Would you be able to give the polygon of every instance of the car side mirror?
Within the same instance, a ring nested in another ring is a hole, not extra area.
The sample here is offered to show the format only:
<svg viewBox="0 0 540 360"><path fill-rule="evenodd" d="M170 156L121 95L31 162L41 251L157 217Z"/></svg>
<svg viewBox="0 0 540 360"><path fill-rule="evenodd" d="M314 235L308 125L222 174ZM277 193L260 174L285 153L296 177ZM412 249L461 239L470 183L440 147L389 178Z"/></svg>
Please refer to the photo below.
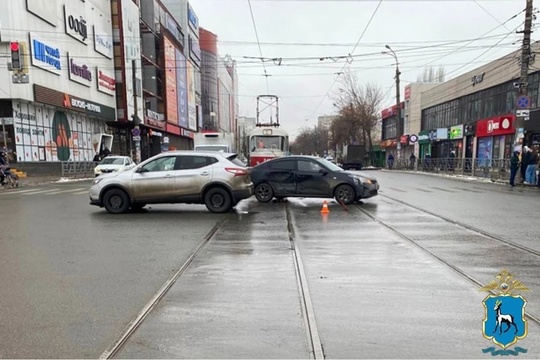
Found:
<svg viewBox="0 0 540 360"><path fill-rule="evenodd" d="M149 171L145 168L143 167L142 167L139 168L135 171L138 173L145 173Z"/></svg>

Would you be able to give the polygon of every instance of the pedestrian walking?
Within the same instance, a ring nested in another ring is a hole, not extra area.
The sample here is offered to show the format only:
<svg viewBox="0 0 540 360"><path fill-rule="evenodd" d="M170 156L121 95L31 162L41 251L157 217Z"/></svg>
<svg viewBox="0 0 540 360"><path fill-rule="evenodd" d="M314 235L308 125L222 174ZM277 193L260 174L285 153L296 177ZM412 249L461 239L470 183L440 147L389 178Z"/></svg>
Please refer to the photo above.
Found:
<svg viewBox="0 0 540 360"><path fill-rule="evenodd" d="M509 183L511 187L515 187L515 178L518 171L520 167L520 162L519 155L520 155L519 151L514 151L513 155L510 160L510 178Z"/></svg>
<svg viewBox="0 0 540 360"><path fill-rule="evenodd" d="M410 166L412 170L414 170L416 161L416 155L415 157L414 153L411 153L409 160L410 158Z"/></svg>
<svg viewBox="0 0 540 360"><path fill-rule="evenodd" d="M536 169L535 155L533 152L529 147L525 147L526 154L525 155L524 160L523 160L526 164L525 183L530 184L534 184L537 182L535 181L536 173L535 175ZM538 157L536 154L536 162Z"/></svg>
<svg viewBox="0 0 540 360"><path fill-rule="evenodd" d="M391 152L388 156L388 166L391 171L393 168L394 161L394 157L392 153Z"/></svg>

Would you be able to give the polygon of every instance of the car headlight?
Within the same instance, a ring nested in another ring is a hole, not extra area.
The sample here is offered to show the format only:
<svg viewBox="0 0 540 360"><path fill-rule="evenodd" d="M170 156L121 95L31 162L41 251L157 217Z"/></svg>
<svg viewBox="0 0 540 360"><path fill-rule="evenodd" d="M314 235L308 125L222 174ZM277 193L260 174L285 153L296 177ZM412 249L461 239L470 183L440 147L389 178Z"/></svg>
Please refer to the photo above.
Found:
<svg viewBox="0 0 540 360"><path fill-rule="evenodd" d="M98 172L98 173L102 171L100 170L102 169L98 168L93 169L96 171L94 172Z"/></svg>
<svg viewBox="0 0 540 360"><path fill-rule="evenodd" d="M355 185L359 185L360 183L360 182L359 178L353 177L353 180Z"/></svg>
<svg viewBox="0 0 540 360"><path fill-rule="evenodd" d="M97 177L99 178L94 179L92 183L92 185L96 185L100 183L103 179L102 177Z"/></svg>
<svg viewBox="0 0 540 360"><path fill-rule="evenodd" d="M368 179L362 179L364 184L367 184L371 185L372 183L372 181Z"/></svg>

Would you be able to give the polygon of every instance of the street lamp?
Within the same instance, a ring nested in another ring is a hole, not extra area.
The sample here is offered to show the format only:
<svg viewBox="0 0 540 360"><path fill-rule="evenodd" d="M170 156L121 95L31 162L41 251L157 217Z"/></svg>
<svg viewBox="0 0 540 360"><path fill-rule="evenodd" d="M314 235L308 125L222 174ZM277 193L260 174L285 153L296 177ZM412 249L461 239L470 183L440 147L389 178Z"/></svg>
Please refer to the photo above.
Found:
<svg viewBox="0 0 540 360"><path fill-rule="evenodd" d="M397 156L399 160L401 156L401 144L400 142L403 129L401 116L400 95L400 75L398 58L396 54L388 44L384 46L391 52L383 51L383 54L392 56L396 62L396 73L395 77L396 85L396 103L398 120L397 121L397 135L396 133L397 141Z"/></svg>

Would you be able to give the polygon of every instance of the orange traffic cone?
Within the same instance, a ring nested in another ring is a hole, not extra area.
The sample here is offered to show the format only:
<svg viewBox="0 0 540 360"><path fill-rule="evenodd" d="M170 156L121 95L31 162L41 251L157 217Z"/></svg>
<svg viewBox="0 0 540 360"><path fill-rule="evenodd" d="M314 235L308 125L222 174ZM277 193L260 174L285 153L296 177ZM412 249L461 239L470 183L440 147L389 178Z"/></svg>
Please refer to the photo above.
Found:
<svg viewBox="0 0 540 360"><path fill-rule="evenodd" d="M324 200L323 205L321 211L321 213L326 214L330 212L328 207L327 202L328 201Z"/></svg>

